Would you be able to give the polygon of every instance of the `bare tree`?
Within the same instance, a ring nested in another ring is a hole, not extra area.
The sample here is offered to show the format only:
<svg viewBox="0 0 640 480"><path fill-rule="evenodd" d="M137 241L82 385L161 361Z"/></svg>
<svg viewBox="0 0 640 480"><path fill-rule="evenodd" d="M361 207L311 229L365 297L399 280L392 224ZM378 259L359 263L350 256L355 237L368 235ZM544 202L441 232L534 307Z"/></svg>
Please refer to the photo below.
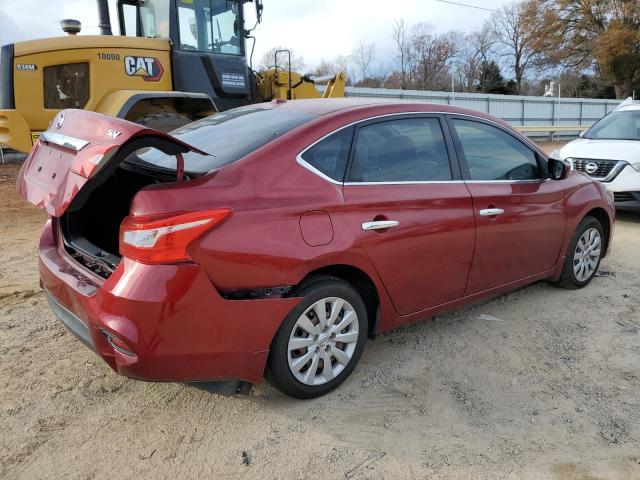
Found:
<svg viewBox="0 0 640 480"><path fill-rule="evenodd" d="M392 26L392 35L396 48L396 66L398 69L397 73L400 81L400 89L408 89L411 82L412 50L408 35L408 23L403 19L396 19Z"/></svg>
<svg viewBox="0 0 640 480"><path fill-rule="evenodd" d="M367 43L360 41L353 51L351 57L361 81L371 76L374 62L375 60L375 43Z"/></svg>
<svg viewBox="0 0 640 480"><path fill-rule="evenodd" d="M289 50L291 53L291 67L292 71L301 72L305 69L306 65L303 57L299 55L291 48L277 46L264 53L258 66L261 71L267 70L274 67L276 63L275 55L277 50ZM287 69L289 68L288 61L288 55L285 53L280 53L277 59L277 63L280 68Z"/></svg>
<svg viewBox="0 0 640 480"><path fill-rule="evenodd" d="M353 63L351 57L343 55L338 55L334 60L335 65L337 69L337 72L344 72L347 78L345 84L350 85L353 83L354 73Z"/></svg>
<svg viewBox="0 0 640 480"><path fill-rule="evenodd" d="M322 58L319 64L313 72L315 76L322 76L331 75L337 73L339 70L334 62L326 60Z"/></svg>
<svg viewBox="0 0 640 480"><path fill-rule="evenodd" d="M489 60L494 41L492 33L488 24L486 24L480 29L465 35L459 58L456 66L458 82L462 87L464 91L471 92L475 91L479 83L483 64Z"/></svg>
<svg viewBox="0 0 640 480"><path fill-rule="evenodd" d="M491 17L490 23L493 34L497 43L501 48L502 57L509 59L509 65L514 72L517 93L521 92L523 80L528 71L541 64L547 45L539 41L534 19L538 10L538 0L528 0L522 3L513 3L503 7Z"/></svg>
<svg viewBox="0 0 640 480"><path fill-rule="evenodd" d="M450 67L460 51L460 34L456 32L450 32L440 35L432 33L433 28L430 24L420 23L412 27L411 38L411 47L416 60L413 69L413 78L417 87L423 89L445 89L449 83L450 75Z"/></svg>

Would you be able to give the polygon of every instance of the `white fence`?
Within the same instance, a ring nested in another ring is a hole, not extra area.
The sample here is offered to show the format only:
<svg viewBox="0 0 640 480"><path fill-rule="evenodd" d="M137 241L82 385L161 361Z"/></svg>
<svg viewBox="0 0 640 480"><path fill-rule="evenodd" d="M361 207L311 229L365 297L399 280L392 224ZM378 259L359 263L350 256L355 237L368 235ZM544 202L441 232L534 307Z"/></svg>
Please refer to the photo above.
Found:
<svg viewBox="0 0 640 480"><path fill-rule="evenodd" d="M452 105L471 109L491 114L504 120L515 126L557 126L572 127L577 126L588 127L601 118L612 111L621 102L617 100L541 97L502 95L471 93L460 93L425 91L373 88L347 87L346 92L346 97L365 97L391 99L399 99L431 103ZM526 132L533 136L544 136L545 132ZM577 130L562 133L574 136L578 134Z"/></svg>

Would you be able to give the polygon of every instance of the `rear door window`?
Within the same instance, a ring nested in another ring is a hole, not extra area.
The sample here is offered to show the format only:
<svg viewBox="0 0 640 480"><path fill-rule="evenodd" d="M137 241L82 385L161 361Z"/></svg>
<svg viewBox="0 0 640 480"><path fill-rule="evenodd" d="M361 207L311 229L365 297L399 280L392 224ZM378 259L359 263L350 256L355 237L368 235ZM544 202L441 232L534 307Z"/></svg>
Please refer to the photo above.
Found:
<svg viewBox="0 0 640 480"><path fill-rule="evenodd" d="M540 171L534 151L510 134L496 127L483 123L471 120L452 119L451 123L459 141L469 172L469 180L534 180L540 178Z"/></svg>
<svg viewBox="0 0 640 480"><path fill-rule="evenodd" d="M389 120L364 126L359 128L349 176L349 182L377 182L381 183L392 182L443 181L451 180L452 176L448 153L439 119L435 117L413 118Z"/></svg>
<svg viewBox="0 0 640 480"><path fill-rule="evenodd" d="M355 127L348 127L328 136L320 141L304 152L301 156L303 160L323 174L338 182L342 182L344 178L354 131Z"/></svg>

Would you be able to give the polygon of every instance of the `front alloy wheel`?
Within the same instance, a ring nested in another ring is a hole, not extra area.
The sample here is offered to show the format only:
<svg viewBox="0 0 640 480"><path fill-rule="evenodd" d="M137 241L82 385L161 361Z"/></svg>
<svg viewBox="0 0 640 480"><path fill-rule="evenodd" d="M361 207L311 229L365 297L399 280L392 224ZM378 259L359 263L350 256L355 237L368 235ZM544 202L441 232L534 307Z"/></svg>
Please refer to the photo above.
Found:
<svg viewBox="0 0 640 480"><path fill-rule="evenodd" d="M270 352L267 375L268 380L277 388L287 395L298 398L314 398L325 394L332 390L345 380L355 367L363 350L368 326L366 308L360 295L349 283L334 277L320 276L307 281L292 294L303 299L286 317L275 336Z"/></svg>
<svg viewBox="0 0 640 480"><path fill-rule="evenodd" d="M596 273L605 250L605 238L603 234L603 228L599 220L591 216L587 216L581 221L576 230L568 250L562 274L558 284L569 289L575 289L584 287L591 281Z"/></svg>
<svg viewBox="0 0 640 480"><path fill-rule="evenodd" d="M579 282L583 282L589 279L595 272L599 262L601 254L601 250L602 244L600 232L595 228L588 228L581 236L576 246L573 259L573 269L575 277Z"/></svg>

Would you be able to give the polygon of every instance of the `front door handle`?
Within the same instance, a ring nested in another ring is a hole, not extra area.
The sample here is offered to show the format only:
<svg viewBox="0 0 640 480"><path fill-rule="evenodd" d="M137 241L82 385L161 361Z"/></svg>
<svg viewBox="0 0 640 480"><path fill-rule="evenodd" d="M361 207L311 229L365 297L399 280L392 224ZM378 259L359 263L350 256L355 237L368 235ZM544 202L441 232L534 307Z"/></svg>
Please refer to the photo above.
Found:
<svg viewBox="0 0 640 480"><path fill-rule="evenodd" d="M399 221L388 220L383 221L375 221L362 223L362 230L366 231L375 230L379 230L391 228L399 225Z"/></svg>
<svg viewBox="0 0 640 480"><path fill-rule="evenodd" d="M487 209L483 209L479 211L480 216L493 216L500 215L504 213L504 209L496 208L489 208Z"/></svg>

